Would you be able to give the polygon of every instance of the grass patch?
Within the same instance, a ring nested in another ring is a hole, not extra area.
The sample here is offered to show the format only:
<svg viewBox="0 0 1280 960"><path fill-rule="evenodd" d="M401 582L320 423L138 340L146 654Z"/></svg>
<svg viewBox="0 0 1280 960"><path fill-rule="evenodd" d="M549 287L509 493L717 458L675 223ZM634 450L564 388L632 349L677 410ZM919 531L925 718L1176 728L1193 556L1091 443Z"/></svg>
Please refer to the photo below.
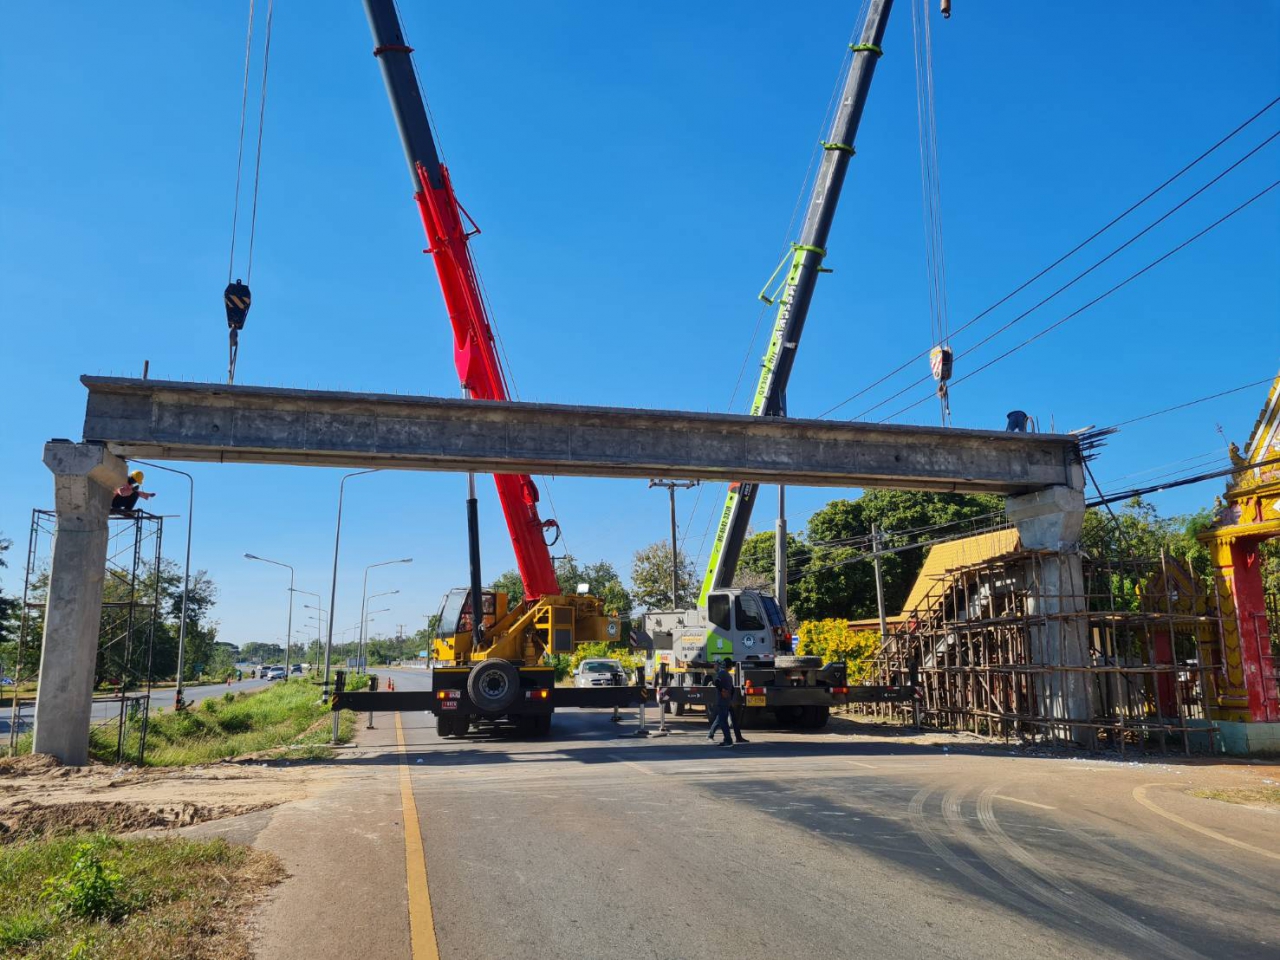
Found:
<svg viewBox="0 0 1280 960"><path fill-rule="evenodd" d="M1198 797L1245 805L1263 805L1280 807L1280 787L1262 787L1258 788L1214 789L1203 789L1192 791L1193 795Z"/></svg>
<svg viewBox="0 0 1280 960"><path fill-rule="evenodd" d="M212 958L234 960L251 957L240 914L258 893L285 878L284 870L275 856L220 840L196 841L181 839L120 839L98 835L37 840L7 848L0 860L0 955L37 958L93 957L97 960L150 960L154 958Z"/></svg>
<svg viewBox="0 0 1280 960"><path fill-rule="evenodd" d="M179 712L153 710L148 721L145 766L185 766L252 754L264 754L271 759L328 759L334 754L329 747L333 717L328 705L319 703L319 689L311 682L295 678L257 691L226 692ZM118 722L94 725L90 731L90 758L105 763L117 762ZM135 719L129 722L124 755L129 762L137 759L141 724ZM355 715L349 710L340 714L339 743L351 742L355 731ZM19 736L16 751L21 755L31 753L32 733ZM366 689L369 677L348 677L348 689Z"/></svg>

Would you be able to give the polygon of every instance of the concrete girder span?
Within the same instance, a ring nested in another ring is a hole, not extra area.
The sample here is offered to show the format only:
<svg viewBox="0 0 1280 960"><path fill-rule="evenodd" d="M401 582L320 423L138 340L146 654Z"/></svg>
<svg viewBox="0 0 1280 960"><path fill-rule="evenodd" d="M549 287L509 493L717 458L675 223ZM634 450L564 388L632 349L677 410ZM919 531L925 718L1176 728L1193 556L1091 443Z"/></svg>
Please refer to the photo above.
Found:
<svg viewBox="0 0 1280 960"><path fill-rule="evenodd" d="M1082 460L1075 437L617 408L510 403L83 376L89 395L82 443L51 441L44 460L54 474L59 535L55 541L33 747L70 764L85 764L111 488L124 482L124 458L420 470L531 473L609 477L733 480L805 486L881 487L1004 494L1027 547L1060 551L1062 568L1053 565L1055 585L1082 584L1076 541L1084 509ZM1063 629L1043 638L1044 655L1073 664L1088 653L1084 633ZM1087 720L1088 704L1075 690L1045 689L1052 716ZM1067 610L1084 602L1067 596L1061 602Z"/></svg>
<svg viewBox="0 0 1280 960"><path fill-rule="evenodd" d="M1080 460L1076 438L1064 436L602 407L569 406L91 377L81 378L90 391L83 439L104 444L118 456L192 461L249 462L339 467L744 481L805 486L887 487L1016 495L1071 485Z"/></svg>

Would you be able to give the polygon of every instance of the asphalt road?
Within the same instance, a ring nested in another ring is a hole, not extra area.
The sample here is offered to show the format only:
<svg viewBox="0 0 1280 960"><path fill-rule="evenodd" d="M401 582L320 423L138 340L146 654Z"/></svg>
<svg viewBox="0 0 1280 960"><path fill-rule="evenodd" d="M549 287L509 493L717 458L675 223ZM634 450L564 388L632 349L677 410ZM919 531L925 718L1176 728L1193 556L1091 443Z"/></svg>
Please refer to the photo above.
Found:
<svg viewBox="0 0 1280 960"><path fill-rule="evenodd" d="M268 682L259 678L226 684L210 684L184 687L184 701L193 705L211 696L221 696L227 691L253 690L265 686ZM91 723L99 723L118 716L120 708L119 701L105 701L96 697L91 712ZM176 691L172 687L153 690L151 704L153 709L157 707L172 709ZM35 701L24 699L20 708L19 731L24 733L30 729L34 721ZM7 705L0 708L0 734L7 734L10 728L11 709Z"/></svg>
<svg viewBox="0 0 1280 960"><path fill-rule="evenodd" d="M1279 952L1280 821L1274 812L1192 797L1183 788L1194 768L1174 764L1032 757L880 741L845 734L748 732L752 744L727 750L706 744L703 721L684 718L666 739L624 739L602 711L557 714L551 738L527 743L490 733L462 742L437 738L431 716L379 714L359 745L325 769L330 780L311 800L193 829L276 849L293 875L259 917L259 955L275 958L369 956L466 958L756 960L874 957L880 960L930 958L1274 958ZM395 671L397 690L426 686L420 673ZM413 883L425 861L425 885Z"/></svg>

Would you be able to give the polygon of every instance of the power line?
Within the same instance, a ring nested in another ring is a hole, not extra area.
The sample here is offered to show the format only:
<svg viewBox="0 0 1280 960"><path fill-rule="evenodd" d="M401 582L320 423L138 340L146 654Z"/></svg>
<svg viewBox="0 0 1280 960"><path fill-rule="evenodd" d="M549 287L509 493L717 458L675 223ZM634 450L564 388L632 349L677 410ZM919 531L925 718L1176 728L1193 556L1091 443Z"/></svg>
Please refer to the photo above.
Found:
<svg viewBox="0 0 1280 960"><path fill-rule="evenodd" d="M1105 429L1114 429L1129 425L1202 403L1258 386L1271 383L1273 378L1268 377L1263 379L1193 400L1182 403L1113 424Z"/></svg>
<svg viewBox="0 0 1280 960"><path fill-rule="evenodd" d="M978 374L1047 334L1123 288L1156 266L1173 256L1252 204L1280 185L1279 179L1203 229L1095 298L999 355L976 368L954 382L953 387ZM930 397L923 397L885 418L881 422L893 419L926 401ZM1280 136L1280 130L1274 136Z"/></svg>
<svg viewBox="0 0 1280 960"><path fill-rule="evenodd" d="M957 336L966 330L1053 270L1146 203L1228 142L1280 102L1278 96L1146 195L1043 269L965 323L954 332ZM927 356L930 351L926 349L912 357L873 383L818 415L819 419L823 418L884 383Z"/></svg>
<svg viewBox="0 0 1280 960"><path fill-rule="evenodd" d="M1227 468L1183 478L1165 483L1132 489L1119 493L1103 496L1085 503L1087 507L1094 507L1180 487L1265 467L1280 464L1280 456L1242 467L1231 466Z"/></svg>

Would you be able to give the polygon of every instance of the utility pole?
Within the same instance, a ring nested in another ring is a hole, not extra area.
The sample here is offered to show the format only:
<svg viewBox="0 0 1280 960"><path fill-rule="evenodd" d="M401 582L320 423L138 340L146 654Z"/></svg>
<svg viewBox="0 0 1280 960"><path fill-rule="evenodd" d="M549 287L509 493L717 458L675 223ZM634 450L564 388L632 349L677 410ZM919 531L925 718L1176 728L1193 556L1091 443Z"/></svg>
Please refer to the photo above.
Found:
<svg viewBox="0 0 1280 960"><path fill-rule="evenodd" d="M649 480L649 488L658 487L668 489L670 501L670 521L672 568L672 610L679 610L679 572L678 549L678 532L676 511L675 490L680 489L688 489L698 485L700 481L692 480Z"/></svg>
<svg viewBox="0 0 1280 960"><path fill-rule="evenodd" d="M788 576L787 553L787 527L785 507L785 485L778 484L778 512L775 535L775 598L785 624L787 612L787 584ZM780 401L779 416L786 416L786 398L784 394Z"/></svg>
<svg viewBox="0 0 1280 960"><path fill-rule="evenodd" d="M877 524L871 523L872 537L873 559L880 633L880 641L883 646L887 636L887 627L881 565L880 550L881 540Z"/></svg>

